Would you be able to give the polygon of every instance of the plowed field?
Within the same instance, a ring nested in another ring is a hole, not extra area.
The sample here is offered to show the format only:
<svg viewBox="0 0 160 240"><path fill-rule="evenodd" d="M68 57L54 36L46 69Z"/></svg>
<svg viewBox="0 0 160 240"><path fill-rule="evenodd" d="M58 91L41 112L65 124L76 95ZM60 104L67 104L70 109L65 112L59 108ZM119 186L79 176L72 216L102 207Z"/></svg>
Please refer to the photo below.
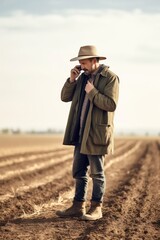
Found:
<svg viewBox="0 0 160 240"><path fill-rule="evenodd" d="M159 195L160 151L160 138L130 138L124 137L115 139L115 154L111 156L106 156L105 167L107 186L103 206L103 218L93 222L82 221L76 218L61 219L55 215L55 211L70 206L74 192L74 183L71 174L73 147L62 146L62 136L24 136L18 135L14 136L0 136L0 240L73 240L71 239L81 240L156 240L160 239L160 200ZM89 184L88 203L90 198L92 183L90 180Z"/></svg>

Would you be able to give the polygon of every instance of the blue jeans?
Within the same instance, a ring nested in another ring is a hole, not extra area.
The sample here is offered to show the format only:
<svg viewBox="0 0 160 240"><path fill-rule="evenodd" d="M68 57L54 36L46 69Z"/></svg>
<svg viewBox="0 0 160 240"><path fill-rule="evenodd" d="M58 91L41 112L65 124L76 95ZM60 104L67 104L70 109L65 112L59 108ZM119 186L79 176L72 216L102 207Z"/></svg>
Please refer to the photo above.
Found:
<svg viewBox="0 0 160 240"><path fill-rule="evenodd" d="M74 151L74 157L73 166L72 170L73 176L76 180L75 193L74 200L79 201L85 201L86 199L87 191L88 177L87 175L88 169L90 166L90 177L92 178L93 186L91 201L102 202L104 193L105 191L105 184L104 163L104 156L102 155L89 155L81 154L80 151L80 145L76 145Z"/></svg>

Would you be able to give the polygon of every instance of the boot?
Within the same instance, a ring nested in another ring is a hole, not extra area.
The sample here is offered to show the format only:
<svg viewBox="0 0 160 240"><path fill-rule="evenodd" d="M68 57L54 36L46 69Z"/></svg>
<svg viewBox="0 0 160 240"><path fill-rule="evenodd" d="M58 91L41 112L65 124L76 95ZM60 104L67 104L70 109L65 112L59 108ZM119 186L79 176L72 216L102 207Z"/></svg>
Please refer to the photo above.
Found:
<svg viewBox="0 0 160 240"><path fill-rule="evenodd" d="M57 211L56 214L60 217L80 217L84 215L86 213L85 208L85 202L82 202L74 200L72 206L67 209L61 211Z"/></svg>
<svg viewBox="0 0 160 240"><path fill-rule="evenodd" d="M88 213L84 215L80 218L83 220L95 221L96 220L102 218L102 203L92 201L91 204L91 206L88 212L86 212Z"/></svg>

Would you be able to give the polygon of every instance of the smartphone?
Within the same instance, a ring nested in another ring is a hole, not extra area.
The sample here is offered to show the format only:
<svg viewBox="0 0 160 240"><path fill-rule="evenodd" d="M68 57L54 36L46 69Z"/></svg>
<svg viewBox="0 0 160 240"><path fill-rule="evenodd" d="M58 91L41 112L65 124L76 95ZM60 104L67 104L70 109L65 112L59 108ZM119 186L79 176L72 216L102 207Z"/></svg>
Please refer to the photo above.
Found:
<svg viewBox="0 0 160 240"><path fill-rule="evenodd" d="M76 67L79 71L83 70L81 68L81 65L77 65Z"/></svg>

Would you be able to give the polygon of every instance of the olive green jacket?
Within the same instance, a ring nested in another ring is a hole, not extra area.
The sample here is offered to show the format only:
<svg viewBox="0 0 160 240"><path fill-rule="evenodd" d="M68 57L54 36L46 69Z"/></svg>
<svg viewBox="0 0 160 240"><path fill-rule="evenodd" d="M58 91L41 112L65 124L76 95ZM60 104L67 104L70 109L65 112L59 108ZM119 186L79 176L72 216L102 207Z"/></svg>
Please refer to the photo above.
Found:
<svg viewBox="0 0 160 240"><path fill-rule="evenodd" d="M90 101L90 104L87 117L82 139L81 146L81 154L101 155L113 153L114 147L114 141L113 134L114 126L113 122L114 118L114 112L116 108L118 99L119 87L119 78L105 66L100 73L97 74L94 83L94 88L88 93L88 97ZM65 102L72 101L69 115L64 137L63 144L66 145L75 145L71 140L72 139L73 129L76 123L77 119L77 115L79 104L80 94L82 86L83 76L83 72L75 82L71 83L67 80L64 85L61 92L61 100Z"/></svg>

